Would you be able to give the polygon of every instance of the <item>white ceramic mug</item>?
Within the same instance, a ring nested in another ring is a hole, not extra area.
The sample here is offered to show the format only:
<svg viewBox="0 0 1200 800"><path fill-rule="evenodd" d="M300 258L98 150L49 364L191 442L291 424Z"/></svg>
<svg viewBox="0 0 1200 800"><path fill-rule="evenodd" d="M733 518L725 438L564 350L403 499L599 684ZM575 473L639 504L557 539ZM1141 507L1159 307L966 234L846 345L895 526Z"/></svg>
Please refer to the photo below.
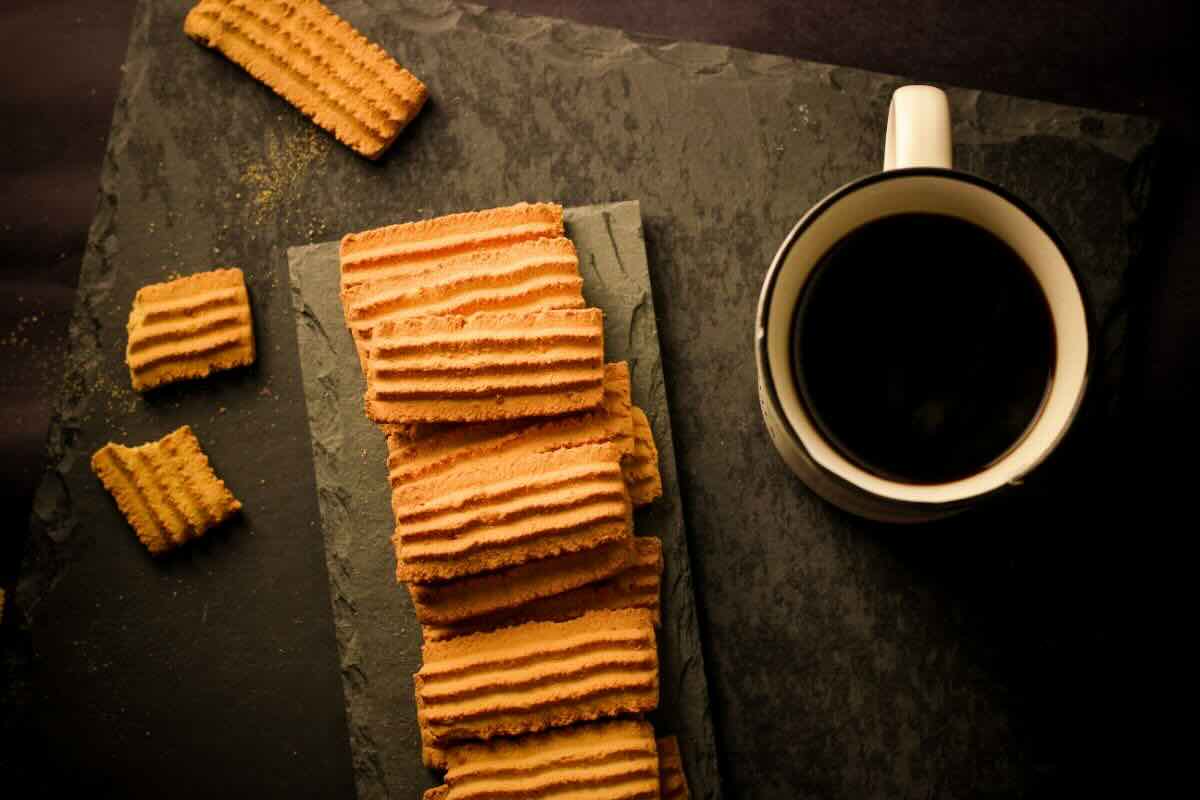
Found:
<svg viewBox="0 0 1200 800"><path fill-rule="evenodd" d="M1047 224L1023 202L984 179L953 170L949 107L945 93L931 86L905 86L894 93L888 116L883 170L839 188L808 211L787 236L769 268L760 297L755 332L760 404L768 432L785 462L818 494L844 509L872 519L896 522L917 522L949 516L986 497L1019 483L1047 458L1071 425L1086 392L1091 356L1089 312L1065 248ZM1041 410L1022 437L1007 453L978 472L951 482L932 484L905 483L873 474L847 458L823 436L806 409L797 387L791 351L793 318L802 290L823 256L849 233L874 220L902 213L931 213L957 217L987 230L1009 245L1031 270L1049 306L1056 348L1051 380Z"/></svg>

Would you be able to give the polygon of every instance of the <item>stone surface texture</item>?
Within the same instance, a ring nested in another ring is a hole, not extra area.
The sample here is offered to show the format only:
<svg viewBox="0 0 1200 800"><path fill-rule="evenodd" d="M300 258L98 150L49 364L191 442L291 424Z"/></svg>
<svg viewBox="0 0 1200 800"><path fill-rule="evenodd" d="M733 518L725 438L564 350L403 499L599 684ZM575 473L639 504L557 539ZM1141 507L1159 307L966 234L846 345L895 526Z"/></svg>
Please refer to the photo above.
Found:
<svg viewBox="0 0 1200 800"><path fill-rule="evenodd" d="M1103 333L1093 401L1041 481L1003 503L936 526L903 530L860 522L824 505L782 467L759 422L750 336L760 282L779 242L807 207L845 182L879 168L887 100L903 79L708 45L668 42L543 18L522 18L452 2L346 0L329 6L423 78L432 99L378 163L344 149L238 67L188 41L180 29L190 2L141 2L135 19L71 330L66 383L50 437L51 469L38 494L23 577L7 607L32 625L32 683L14 682L37 706L30 718L54 737L54 757L73 771L47 777L94 787L141 778L124 796L284 793L348 797L355 772L380 767L351 761L288 277L287 248L401 220L541 198L579 206L634 198L640 202L673 436L725 793L735 797L1011 796L1067 787L1077 767L1095 775L1095 754L1115 752L1106 727L1129 655L1114 645L1134 627L1119 599L1126 539L1106 518L1106 393L1121 365L1121 285L1138 231L1131 197L1145 196L1142 151L1156 131L1148 120L950 88L957 165L1020 194L1055 226L1076 259ZM227 263L244 268L255 316L257 364L140 398L130 390L123 362L124 324L137 286ZM86 455L108 440L149 441L185 423L192 424L216 468L246 506L242 519L160 565L151 562L87 468Z"/></svg>

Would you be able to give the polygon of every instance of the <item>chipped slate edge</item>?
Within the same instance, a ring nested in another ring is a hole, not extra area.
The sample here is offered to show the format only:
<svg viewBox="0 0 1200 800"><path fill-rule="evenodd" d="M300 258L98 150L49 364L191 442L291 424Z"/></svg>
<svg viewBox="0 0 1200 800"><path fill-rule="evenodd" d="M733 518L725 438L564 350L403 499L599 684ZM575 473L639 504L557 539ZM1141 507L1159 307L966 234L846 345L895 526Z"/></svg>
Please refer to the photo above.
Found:
<svg viewBox="0 0 1200 800"><path fill-rule="evenodd" d="M348 553L351 549L350 494L340 477L346 468L341 464L346 438L338 402L345 392L360 395L362 386L340 387L337 366L340 350L312 308L306 302L301 288L305 266L314 263L338 264L338 241L288 249L288 262L292 307L296 318L298 348L302 364L306 413L310 430L319 507L325 543L324 547L337 644L356 789L358 798L388 797L386 772L365 720L370 720L370 701L361 664L361 653L352 623L344 616L356 614ZM332 334L349 337L348 331L339 324ZM308 390L314 382L321 390ZM350 352L356 352L351 341ZM340 357L345 357L344 345Z"/></svg>

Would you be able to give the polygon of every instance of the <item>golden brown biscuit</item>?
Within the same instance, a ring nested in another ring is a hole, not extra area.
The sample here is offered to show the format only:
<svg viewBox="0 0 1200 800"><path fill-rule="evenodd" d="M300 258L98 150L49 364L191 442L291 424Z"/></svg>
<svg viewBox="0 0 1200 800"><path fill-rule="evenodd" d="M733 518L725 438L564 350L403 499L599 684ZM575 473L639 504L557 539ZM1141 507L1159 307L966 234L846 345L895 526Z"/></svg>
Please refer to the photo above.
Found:
<svg viewBox="0 0 1200 800"><path fill-rule="evenodd" d="M425 642L442 640L535 621L565 621L593 611L627 608L640 608L650 612L655 628L660 624L661 579L663 567L661 540L654 537L638 536L633 539L635 550L634 558L625 568L610 577L585 584L573 589L532 600L509 609L456 622L422 624L422 633ZM549 559L537 564L550 564L559 559Z"/></svg>
<svg viewBox="0 0 1200 800"><path fill-rule="evenodd" d="M449 787L445 785L440 785L442 786L433 787L427 790L423 793L422 800L447 800L449 796Z"/></svg>
<svg viewBox="0 0 1200 800"><path fill-rule="evenodd" d="M454 256L506 247L518 242L547 237L562 237L564 232L562 206L550 203L519 203L512 206L454 214L374 229L346 235L340 243L341 282L343 294L351 287L365 282L417 276L435 268L439 262Z"/></svg>
<svg viewBox="0 0 1200 800"><path fill-rule="evenodd" d="M609 578L627 569L634 560L636 549L634 538L625 538L588 550L535 561L496 572L433 584L410 584L409 589L418 621L427 624L450 625L480 618L492 618L549 597Z"/></svg>
<svg viewBox="0 0 1200 800"><path fill-rule="evenodd" d="M654 629L648 612L631 610L593 612L567 622L534 623L423 645L423 667L414 677L419 720L435 744L529 733L591 720L651 711L658 706L658 663Z"/></svg>
<svg viewBox="0 0 1200 800"><path fill-rule="evenodd" d="M199 537L241 509L241 504L215 474L191 429L185 425L159 440L132 448L110 442L96 452L91 459L92 469L110 493L144 545L155 555Z"/></svg>
<svg viewBox="0 0 1200 800"><path fill-rule="evenodd" d="M659 770L660 792L662 800L687 800L689 796L687 784L677 740L675 736L670 736L657 739L657 745L659 764Z"/></svg>
<svg viewBox="0 0 1200 800"><path fill-rule="evenodd" d="M662 495L663 490L661 477L658 466L658 453L647 417L641 408L635 406L632 410L635 443L633 454L621 463L632 501L635 506L641 506L649 503Z"/></svg>
<svg viewBox="0 0 1200 800"><path fill-rule="evenodd" d="M619 447L623 459L633 454L634 445L630 379L627 362L605 363L603 399L600 408L580 413L549 418L463 425L454 423L428 424L379 425L386 435L396 437L396 442L402 446L414 442L436 441L455 431L460 436L470 430L469 436L478 439L522 429L537 427L545 432L555 430L561 441L556 447L588 442L611 441Z"/></svg>
<svg viewBox="0 0 1200 800"><path fill-rule="evenodd" d="M421 755L423 765L429 769L445 771L447 764L445 750L434 743L427 729L419 724L419 728L421 739Z"/></svg>
<svg viewBox="0 0 1200 800"><path fill-rule="evenodd" d="M626 362L605 364L602 407L596 410L537 421L507 421L466 425L429 425L413 435L389 434L389 479L393 488L433 477L468 461L518 452L540 452L585 444L614 443L623 459L633 453L633 425L629 374Z"/></svg>
<svg viewBox="0 0 1200 800"><path fill-rule="evenodd" d="M605 364L602 423L621 453L623 459L632 456L635 450L634 427L631 396L631 381L627 362L622 361Z"/></svg>
<svg viewBox="0 0 1200 800"><path fill-rule="evenodd" d="M384 322L373 332L368 351L365 409L368 417L378 423L447 422L472 422L561 415L598 408L603 402L603 314L597 309L547 311L527 314L483 313L468 316L421 317Z"/></svg>
<svg viewBox="0 0 1200 800"><path fill-rule="evenodd" d="M657 800L659 789L656 743L651 725L642 721L621 720L585 724L521 737L453 747L448 753L448 768L445 779L449 791L445 800L464 800L487 797L538 798L542 800L578 800L583 797L610 800Z"/></svg>
<svg viewBox="0 0 1200 800"><path fill-rule="evenodd" d="M428 95L425 86L387 54L317 0L200 0L185 18L184 33L192 39L224 54L346 145L368 158L377 159L421 109Z"/></svg>
<svg viewBox="0 0 1200 800"><path fill-rule="evenodd" d="M144 287L136 293L127 325L128 336L126 358L134 390L144 391L169 382L206 376L212 372L252 364L256 356L250 305L242 271L235 268L210 271Z"/></svg>
<svg viewBox="0 0 1200 800"><path fill-rule="evenodd" d="M351 286L343 294L344 315L363 360L373 327L385 321L419 316L466 315L478 312L530 312L555 309L577 309L585 307L576 251L569 238L559 237L520 241L495 249L467 252L429 263L428 269Z"/></svg>
<svg viewBox="0 0 1200 800"><path fill-rule="evenodd" d="M619 464L619 452L613 444L600 444L541 452L524 452L508 457L481 459L425 480L401 486L392 492L396 526L393 538L397 560L397 580L406 582L429 583L489 572L557 555L591 549L631 536L631 508Z"/></svg>

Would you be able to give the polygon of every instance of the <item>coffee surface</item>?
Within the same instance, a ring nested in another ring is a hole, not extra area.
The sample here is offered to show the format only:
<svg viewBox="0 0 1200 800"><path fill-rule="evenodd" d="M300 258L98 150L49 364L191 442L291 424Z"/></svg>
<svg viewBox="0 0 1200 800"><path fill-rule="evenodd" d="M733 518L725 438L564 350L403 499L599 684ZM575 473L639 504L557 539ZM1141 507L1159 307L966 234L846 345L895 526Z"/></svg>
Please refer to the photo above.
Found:
<svg viewBox="0 0 1200 800"><path fill-rule="evenodd" d="M916 484L943 483L972 475L1000 458L1019 441L1038 415L1052 375L1056 349L1050 310L1031 270L1005 242L977 225L947 215L901 214L873 221L850 233L822 257L803 291L793 322L793 370L802 398L820 430L847 458L881 477Z"/></svg>

